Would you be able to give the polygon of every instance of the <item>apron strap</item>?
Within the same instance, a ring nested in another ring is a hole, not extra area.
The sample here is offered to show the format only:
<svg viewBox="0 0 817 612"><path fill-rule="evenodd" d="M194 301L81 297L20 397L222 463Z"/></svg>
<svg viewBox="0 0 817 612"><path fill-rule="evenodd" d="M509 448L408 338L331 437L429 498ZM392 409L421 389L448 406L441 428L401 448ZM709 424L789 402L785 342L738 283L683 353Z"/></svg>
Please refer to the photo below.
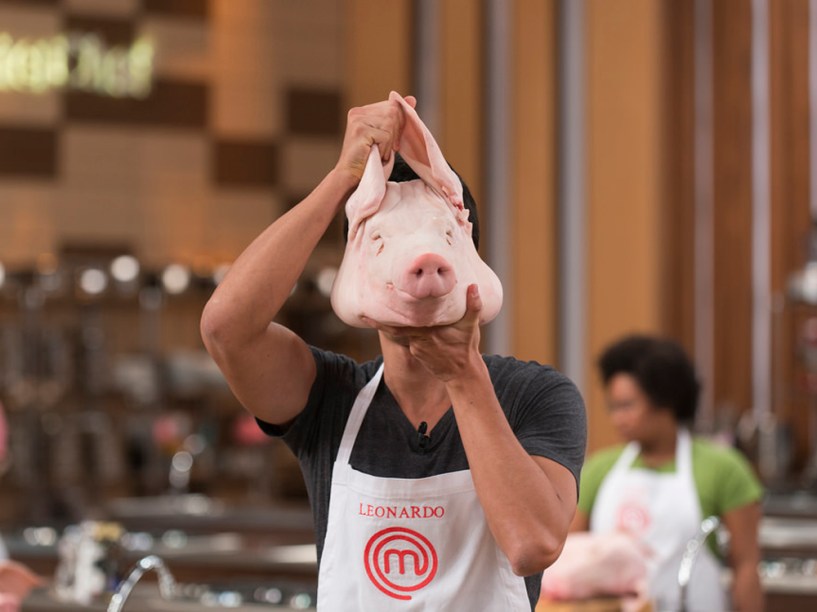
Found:
<svg viewBox="0 0 817 612"><path fill-rule="evenodd" d="M693 478L692 461L692 446L690 432L685 428L679 428L677 440L676 457L676 469L680 476L684 477Z"/></svg>
<svg viewBox="0 0 817 612"><path fill-rule="evenodd" d="M355 441L363 420L376 391L383 374L384 364L382 363L373 377L363 388L359 393L353 405L343 433L336 461L339 464L343 465L348 464Z"/></svg>

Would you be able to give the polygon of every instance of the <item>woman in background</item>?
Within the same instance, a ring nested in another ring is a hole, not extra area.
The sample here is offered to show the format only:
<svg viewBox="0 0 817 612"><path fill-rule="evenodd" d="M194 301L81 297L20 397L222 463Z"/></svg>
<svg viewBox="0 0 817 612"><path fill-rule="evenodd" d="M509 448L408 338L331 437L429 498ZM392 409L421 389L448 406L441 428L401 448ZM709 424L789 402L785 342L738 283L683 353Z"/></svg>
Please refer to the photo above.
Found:
<svg viewBox="0 0 817 612"><path fill-rule="evenodd" d="M759 561L758 530L761 513L762 488L745 459L736 451L690 435L697 407L700 387L691 361L677 343L648 336L629 336L608 347L598 360L612 423L627 444L598 452L587 461L582 472L578 510L570 530L604 533L616 530L628 532L642 542L649 552L649 592L660 610L680 609L680 588L676 577L687 542L695 536L704 517L718 516L730 534L728 562L732 572L730 607L720 580L720 563L714 546L704 547L697 558L687 594L687 609L714 612L718 610L761 611L764 605L757 568Z"/></svg>

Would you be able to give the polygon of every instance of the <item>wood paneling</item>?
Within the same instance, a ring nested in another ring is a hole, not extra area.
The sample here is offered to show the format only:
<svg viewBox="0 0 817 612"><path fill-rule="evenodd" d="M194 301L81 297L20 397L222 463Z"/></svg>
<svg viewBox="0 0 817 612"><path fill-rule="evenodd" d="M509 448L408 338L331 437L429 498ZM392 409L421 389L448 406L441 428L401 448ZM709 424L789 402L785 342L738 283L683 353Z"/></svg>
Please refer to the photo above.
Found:
<svg viewBox="0 0 817 612"><path fill-rule="evenodd" d="M144 12L180 17L207 18L209 14L209 0L142 0L142 4Z"/></svg>
<svg viewBox="0 0 817 612"><path fill-rule="evenodd" d="M345 0L346 41L345 45L347 61L345 100L344 111L353 106L359 106L386 99L392 89L404 95L410 94L412 85L413 13L411 0L391 0L387 3L380 0Z"/></svg>
<svg viewBox="0 0 817 612"><path fill-rule="evenodd" d="M630 0L612 3L602 0L586 1L587 120L588 184L587 192L588 252L586 379L585 399L588 405L589 427L589 447L591 451L618 441L609 423L596 367L596 358L607 344L624 334L635 331L659 332L662 324L661 297L661 263L663 174L662 41L662 3L657 0Z"/></svg>
<svg viewBox="0 0 817 612"><path fill-rule="evenodd" d="M694 7L694 0L675 0L664 4L663 28L664 52L666 65L663 95L665 144L663 150L666 167L666 179L663 199L665 212L661 258L664 263L661 287L662 330L682 344L690 354L694 355L695 315L694 303L695 291L695 162Z"/></svg>
<svg viewBox="0 0 817 612"><path fill-rule="evenodd" d="M214 153L214 176L218 186L242 187L275 186L279 179L278 148L275 143L268 142L222 141L215 142Z"/></svg>
<svg viewBox="0 0 817 612"><path fill-rule="evenodd" d="M751 408L752 371L751 367L752 345L752 205L751 6L749 0L722 0L713 3L714 171L714 382L713 397L715 411L732 410L740 412Z"/></svg>
<svg viewBox="0 0 817 612"><path fill-rule="evenodd" d="M287 123L291 135L340 137L343 130L340 94L334 90L321 90L298 87L287 90Z"/></svg>
<svg viewBox="0 0 817 612"><path fill-rule="evenodd" d="M107 45L130 43L137 34L153 35L156 46L156 86L146 99L107 98L87 92L57 90L40 96L0 92L0 124L15 128L14 134L0 133L0 183L4 217L0 259L31 263L41 252L53 252L62 240L126 241L152 264L161 265L171 259L189 262L232 260L277 213L288 195L307 193L336 161L343 113L338 109L344 66L342 42L344 2L317 0L306 3L259 0L144 3L140 0L71 0L37 3L25 1L0 3L1 26L17 38L47 38L64 31L98 32ZM298 108L319 112L297 115L291 129L287 109L287 92L292 86L303 92L319 92L317 99ZM376 56L396 39L387 30ZM392 19L391 6L380 11ZM359 31L360 37L370 37L371 31ZM395 71L387 58L383 68Z"/></svg>
<svg viewBox="0 0 817 612"><path fill-rule="evenodd" d="M480 219L488 219L488 207L494 204L483 200L484 189L483 178L485 120L484 89L484 45L485 41L482 4L471 0L442 0L438 5L440 25L440 128L435 135L446 158L468 185L477 203ZM491 239L490 228L484 222L481 226L481 241L483 252Z"/></svg>
<svg viewBox="0 0 817 612"><path fill-rule="evenodd" d="M209 88L207 84L201 83L164 80L158 80L154 84L150 95L144 99L111 98L83 92L73 91L66 92L64 114L66 119L70 121L125 125L146 125L205 129L208 125L209 107Z"/></svg>
<svg viewBox="0 0 817 612"><path fill-rule="evenodd" d="M788 0L770 3L770 52L772 183L772 257L771 266L773 291L779 297L773 320L774 409L780 418L791 426L795 445L795 466L802 466L808 453L811 410L802 385L802 367L797 362L798 338L805 317L817 315L817 309L797 308L783 302L789 276L793 271L801 269L806 261L810 223L809 204L810 175L809 168L813 166L809 151L808 32L809 0Z"/></svg>
<svg viewBox="0 0 817 612"><path fill-rule="evenodd" d="M0 175L26 177L56 178L58 172L57 161L57 151L58 141L57 134L54 130L37 128L15 127L0 127Z"/></svg>
<svg viewBox="0 0 817 612"><path fill-rule="evenodd" d="M86 14L98 16L112 16L123 17L136 15L141 6L141 0L63 0L62 5L64 9L73 14Z"/></svg>
<svg viewBox="0 0 817 612"><path fill-rule="evenodd" d="M23 5L28 7L32 6L55 7L59 6L61 0L0 0L0 4L17 5Z"/></svg>
<svg viewBox="0 0 817 612"><path fill-rule="evenodd" d="M135 36L135 23L130 19L123 19L105 18L93 16L68 14L64 17L64 29L68 32L80 32L84 34L95 34L99 36L107 47L116 45L121 46L128 46L133 43Z"/></svg>
<svg viewBox="0 0 817 612"><path fill-rule="evenodd" d="M498 204L511 215L512 241L508 247L512 253L512 268L515 280L512 298L512 353L520 359L534 359L544 363L556 363L558 334L557 319L557 249L558 221L556 211L556 111L557 101L556 78L556 2L552 0L518 0L513 4L512 23L512 83L511 106L512 144L510 167L512 185L510 202Z"/></svg>

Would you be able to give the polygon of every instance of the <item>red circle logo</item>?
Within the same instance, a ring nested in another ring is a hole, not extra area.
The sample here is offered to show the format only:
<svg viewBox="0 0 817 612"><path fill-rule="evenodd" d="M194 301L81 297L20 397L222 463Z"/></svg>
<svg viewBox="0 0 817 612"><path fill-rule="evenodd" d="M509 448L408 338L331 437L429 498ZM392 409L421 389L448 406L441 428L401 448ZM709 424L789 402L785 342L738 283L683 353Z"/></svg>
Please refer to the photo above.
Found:
<svg viewBox="0 0 817 612"><path fill-rule="evenodd" d="M625 503L618 509L617 524L617 528L622 531L638 536L643 535L647 530L650 525L651 521L649 513L646 508L637 503Z"/></svg>
<svg viewBox="0 0 817 612"><path fill-rule="evenodd" d="M428 585L436 574L438 565L437 553L430 541L418 532L402 527L390 527L377 532L369 539L364 552L364 562L367 575L372 582L380 591L393 598L403 600L411 600L410 594Z"/></svg>

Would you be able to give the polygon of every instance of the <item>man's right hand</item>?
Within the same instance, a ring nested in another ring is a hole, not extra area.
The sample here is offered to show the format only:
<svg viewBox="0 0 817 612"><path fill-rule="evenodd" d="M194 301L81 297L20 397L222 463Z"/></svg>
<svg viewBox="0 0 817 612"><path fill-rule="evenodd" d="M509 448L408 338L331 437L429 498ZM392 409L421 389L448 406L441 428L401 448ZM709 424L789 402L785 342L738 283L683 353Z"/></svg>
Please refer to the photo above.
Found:
<svg viewBox="0 0 817 612"><path fill-rule="evenodd" d="M308 345L292 331L274 322L319 240L360 180L372 145L376 143L383 156L388 159L398 147L405 118L398 101L384 101L350 110L341 153L335 167L306 198L279 218L253 241L236 260L209 300L202 315L201 330L205 346L224 374L234 394L251 413L262 420L277 425L289 424L303 410L316 375L316 366ZM416 100L410 97L406 101L413 106Z"/></svg>
<svg viewBox="0 0 817 612"><path fill-rule="evenodd" d="M356 183L361 179L372 145L377 143L384 164L390 159L393 151L399 150L399 144L405 121L405 115L398 102L393 99L350 109L347 116L347 125L342 148L335 170L354 177ZM414 108L417 100L412 96L408 96L404 99Z"/></svg>

